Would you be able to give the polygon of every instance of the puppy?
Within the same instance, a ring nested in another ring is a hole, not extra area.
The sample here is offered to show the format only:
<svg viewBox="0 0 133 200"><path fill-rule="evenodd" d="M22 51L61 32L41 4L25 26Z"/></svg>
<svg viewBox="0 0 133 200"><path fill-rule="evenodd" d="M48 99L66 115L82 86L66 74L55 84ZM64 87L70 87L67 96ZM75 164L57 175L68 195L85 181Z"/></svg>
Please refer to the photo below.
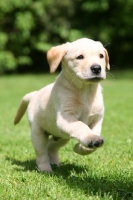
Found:
<svg viewBox="0 0 133 200"><path fill-rule="evenodd" d="M55 82L41 89L41 90L32 92L24 96L21 102L14 120L14 124L17 124L21 119L27 109L29 123L30 123L32 143L36 154L36 162L39 170L48 172L52 171L51 164L60 165L58 154L59 149L67 143L72 137L78 141L74 148L74 151L79 154L86 155L91 153L103 145L104 141L100 135L104 114L104 107L102 94L101 90L100 81L106 79L106 69L110 69L108 53L101 43L86 38L82 38L71 43L68 43L53 47L47 52L47 58L50 68L50 72L54 74L61 61L62 65L62 69Z"/></svg>

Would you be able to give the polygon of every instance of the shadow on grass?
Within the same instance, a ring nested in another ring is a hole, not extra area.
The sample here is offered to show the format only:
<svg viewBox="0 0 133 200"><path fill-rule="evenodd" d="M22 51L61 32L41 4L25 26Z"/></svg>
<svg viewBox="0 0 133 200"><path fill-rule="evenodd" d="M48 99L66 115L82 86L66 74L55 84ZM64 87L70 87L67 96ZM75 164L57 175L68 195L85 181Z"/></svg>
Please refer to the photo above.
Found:
<svg viewBox="0 0 133 200"><path fill-rule="evenodd" d="M62 179L64 185L64 180L67 185L71 188L78 189L82 190L84 192L85 196L89 195L93 196L94 195L104 197L110 199L110 195L114 200L133 200L133 181L129 180L123 181L122 177L121 176L116 179L109 174L106 176L102 177L102 174L100 177L96 175L92 169L91 170L82 166L76 165L73 163L71 164L63 164L59 167L55 166L52 166L54 171L55 172L51 174L51 176L56 176L60 181L60 183ZM35 160L32 160L22 161L7 157L6 160L10 161L12 165L18 166L14 169L16 170L31 171L37 171ZM50 176L46 172L46 176Z"/></svg>
<svg viewBox="0 0 133 200"><path fill-rule="evenodd" d="M6 157L6 160L11 162L12 165L14 165L14 169L18 171L33 171L37 170L36 163L34 159L32 160L28 160L24 161L13 159L15 158Z"/></svg>
<svg viewBox="0 0 133 200"><path fill-rule="evenodd" d="M75 165L73 164L67 164L63 166L57 169L56 170L55 172L58 177L62 176L66 181L66 183L71 187L69 188L74 188L83 190L85 195L93 196L94 195L108 198L109 200L111 195L113 199L114 200L133 200L133 181L129 180L128 180L125 182L123 182L122 177L119 177L117 180L109 174L108 176L100 177L95 174L94 171L88 169L84 167Z"/></svg>
<svg viewBox="0 0 133 200"><path fill-rule="evenodd" d="M126 200L133 200L133 184L132 180L127 180L127 182L123 182L120 177L117 179L115 179L109 175L108 176L100 177L93 173L92 168L90 172L90 170L80 166L77 166L68 164L63 167L62 165L56 172L56 174L58 177L63 176L64 180L65 178L67 183L71 188L81 189L83 190L85 195L95 195L99 196L99 194L103 197L108 194L108 197L112 195L113 199ZM73 171L75 171L75 173L70 173Z"/></svg>

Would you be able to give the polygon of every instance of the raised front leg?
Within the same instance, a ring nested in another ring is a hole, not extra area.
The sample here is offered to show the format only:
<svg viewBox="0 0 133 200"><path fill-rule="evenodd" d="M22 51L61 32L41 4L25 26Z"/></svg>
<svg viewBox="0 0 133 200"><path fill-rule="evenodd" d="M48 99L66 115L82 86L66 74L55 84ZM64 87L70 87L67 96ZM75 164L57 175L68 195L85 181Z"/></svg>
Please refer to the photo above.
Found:
<svg viewBox="0 0 133 200"><path fill-rule="evenodd" d="M79 143L75 145L73 150L77 153L81 155L86 155L90 154L96 150L98 146L99 147L102 146L104 141L102 142L102 140L100 144L99 142L95 143L95 146L91 147L91 146L90 144L90 148L87 148L83 146L83 145ZM103 119L101 118L95 118L95 121L89 125L90 128L95 135L99 135L100 136L102 124Z"/></svg>
<svg viewBox="0 0 133 200"><path fill-rule="evenodd" d="M57 125L60 131L63 132L64 136L64 138L67 137L65 138L69 137L77 139L84 147L91 148L95 148L100 147L103 143L104 141L102 137L96 133L95 135L95 131L91 130L86 124L82 122L77 120L73 115L68 114L64 112L65 113L58 113L57 121Z"/></svg>

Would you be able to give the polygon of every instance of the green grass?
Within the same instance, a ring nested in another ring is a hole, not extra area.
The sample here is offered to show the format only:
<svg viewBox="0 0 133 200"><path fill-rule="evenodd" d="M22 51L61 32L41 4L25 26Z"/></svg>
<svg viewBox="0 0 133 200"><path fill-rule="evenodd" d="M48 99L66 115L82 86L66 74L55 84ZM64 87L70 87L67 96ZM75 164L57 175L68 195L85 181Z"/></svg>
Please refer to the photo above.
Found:
<svg viewBox="0 0 133 200"><path fill-rule="evenodd" d="M0 77L0 200L16 200L20 199L25 200L94 200L118 200L133 200L133 126L133 71L126 71L124 72L112 72L115 76L115 80L108 77L107 80L102 83L105 105L105 116L103 125L102 134L105 139L105 145L100 149L88 156L82 156L75 154L72 149L76 141L72 140L60 151L60 156L63 163L61 167L53 166L54 174L39 173L36 167L34 150L33 149L30 138L30 131L26 115L17 126L13 127L13 119L21 98L26 93L35 90L37 90L49 83L54 81L56 75L37 75L9 76L4 76Z"/></svg>

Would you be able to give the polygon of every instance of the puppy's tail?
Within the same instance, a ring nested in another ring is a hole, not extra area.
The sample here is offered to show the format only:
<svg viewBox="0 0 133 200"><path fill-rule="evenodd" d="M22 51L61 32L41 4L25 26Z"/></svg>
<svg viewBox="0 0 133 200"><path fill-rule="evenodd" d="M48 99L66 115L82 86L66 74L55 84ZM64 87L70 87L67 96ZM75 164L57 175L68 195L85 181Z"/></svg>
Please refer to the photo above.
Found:
<svg viewBox="0 0 133 200"><path fill-rule="evenodd" d="M34 94L38 92L36 91L34 92L32 92L27 94L23 97L18 109L16 115L14 119L14 124L15 126L18 122L19 124L19 122L23 116L27 108L30 101L33 96L34 95L36 95Z"/></svg>

